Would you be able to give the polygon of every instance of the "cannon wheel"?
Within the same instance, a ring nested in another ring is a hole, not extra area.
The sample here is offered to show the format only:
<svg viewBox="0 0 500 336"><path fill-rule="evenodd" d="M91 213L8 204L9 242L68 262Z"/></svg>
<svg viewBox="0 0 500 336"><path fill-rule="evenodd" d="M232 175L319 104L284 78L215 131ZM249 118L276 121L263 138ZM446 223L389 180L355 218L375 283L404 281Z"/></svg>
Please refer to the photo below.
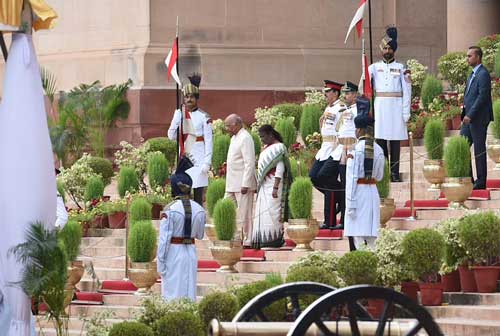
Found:
<svg viewBox="0 0 500 336"><path fill-rule="evenodd" d="M231 322L246 322L258 320L262 322L268 322L269 320L267 316L263 312L265 308L278 301L285 298L289 298L292 308L293 319L295 320L302 312L299 302L299 297L309 295L323 296L324 294L337 290L333 287L328 285L312 282L294 282L280 285L269 289L256 296L245 305L236 315Z"/></svg>
<svg viewBox="0 0 500 336"><path fill-rule="evenodd" d="M325 336L336 336L336 332L328 329L323 321L324 316L331 316L330 312L334 309L342 306L346 307L347 317L351 330L352 336L361 336L357 322L359 320L364 320L366 319L358 314L359 300L368 299L380 299L384 301L384 307L379 319L371 318L369 320L379 322L376 331L375 336L383 336L387 321L389 321L389 309L393 309L396 304L411 315L417 320L415 325L405 336L413 336L418 334L422 329L426 331L428 335L435 336L443 335L439 327L435 322L429 312L424 308L406 296L396 291L387 288L365 285L358 285L337 290L326 294L314 302L308 307L302 313L295 321L288 333L287 336L299 336L304 335L311 325L315 324Z"/></svg>

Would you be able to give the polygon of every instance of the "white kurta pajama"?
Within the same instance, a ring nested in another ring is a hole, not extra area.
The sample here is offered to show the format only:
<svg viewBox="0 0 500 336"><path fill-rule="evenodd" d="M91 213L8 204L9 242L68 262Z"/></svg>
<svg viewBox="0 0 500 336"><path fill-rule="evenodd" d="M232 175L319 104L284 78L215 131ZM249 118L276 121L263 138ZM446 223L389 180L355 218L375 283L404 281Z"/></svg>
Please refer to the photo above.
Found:
<svg viewBox="0 0 500 336"><path fill-rule="evenodd" d="M394 61L389 63L380 61L369 66L368 70L374 86L375 94L374 108L375 130L375 138L389 140L404 140L408 139L406 124L410 117L411 93L411 81L408 74L405 75L405 69L403 64ZM394 96L399 94L399 97L384 97L384 95Z"/></svg>
<svg viewBox="0 0 500 336"><path fill-rule="evenodd" d="M365 149L365 140L360 140L356 145L354 151L350 152L354 157L347 160L346 183L346 207L347 211L345 219L345 228L344 235L347 236L359 237L371 244L378 235L378 231L380 226L380 200L376 184L358 184L358 179L365 177L364 169ZM385 160L382 148L374 142L374 150L372 178L379 182L383 177ZM352 210L355 214L350 214Z"/></svg>
<svg viewBox="0 0 500 336"><path fill-rule="evenodd" d="M232 136L230 145L228 150L226 180L225 197L229 197L235 201L237 205L237 212L238 236L243 233L244 238L243 245L251 245L251 235L253 218L252 213L254 194L256 187L256 183L255 168L256 164L255 151L253 139L247 130L241 128L237 134ZM243 187L249 188L246 194L240 193Z"/></svg>
<svg viewBox="0 0 500 336"><path fill-rule="evenodd" d="M167 300L171 300L184 297L196 301L197 267L197 259L196 248L194 244L171 244L172 237L183 237L184 231L184 209L181 199L165 207L164 212L165 216L160 223L160 231L159 244L157 252L157 268L162 280L162 296ZM204 235L205 217L205 210L197 203L190 200L192 213L191 222L191 238L202 239Z"/></svg>
<svg viewBox="0 0 500 336"><path fill-rule="evenodd" d="M204 187L208 186L208 172L211 165L213 138L212 122L207 113L198 108L194 111L188 113L190 121L183 120L183 132L187 137L184 143L184 151L197 169L198 174L189 174L192 178L193 182L192 188ZM178 129L181 124L181 110L175 110L173 118L168 131L168 138L176 141Z"/></svg>

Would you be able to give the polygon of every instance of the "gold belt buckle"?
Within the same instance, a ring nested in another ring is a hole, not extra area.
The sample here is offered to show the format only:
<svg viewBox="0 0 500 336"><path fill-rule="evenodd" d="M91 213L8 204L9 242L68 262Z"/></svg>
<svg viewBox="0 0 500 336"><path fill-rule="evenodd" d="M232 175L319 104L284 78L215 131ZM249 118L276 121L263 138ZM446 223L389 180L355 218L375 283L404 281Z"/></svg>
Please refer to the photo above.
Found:
<svg viewBox="0 0 500 336"><path fill-rule="evenodd" d="M350 146L354 144L355 144L356 140L355 138L349 137L345 137L343 138L339 138L339 143L342 145L346 146Z"/></svg>

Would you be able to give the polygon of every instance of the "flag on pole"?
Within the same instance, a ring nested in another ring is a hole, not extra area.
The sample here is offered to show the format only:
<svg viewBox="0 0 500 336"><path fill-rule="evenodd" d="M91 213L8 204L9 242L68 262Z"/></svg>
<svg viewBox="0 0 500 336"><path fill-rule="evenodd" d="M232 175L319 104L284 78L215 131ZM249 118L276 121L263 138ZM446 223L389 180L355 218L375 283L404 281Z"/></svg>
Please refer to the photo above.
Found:
<svg viewBox="0 0 500 336"><path fill-rule="evenodd" d="M363 52L363 93L366 97L371 99L373 92L372 88L370 75L368 69L368 64L367 57L365 52Z"/></svg>
<svg viewBox="0 0 500 336"><path fill-rule="evenodd" d="M165 63L168 69L168 75L167 79L169 80L171 76L177 83L182 88L182 84L179 78L178 71L177 72L178 52L178 38L176 37L174 41L173 45L168 55L165 60Z"/></svg>
<svg viewBox="0 0 500 336"><path fill-rule="evenodd" d="M358 35L359 39L360 38L362 33L363 19L365 9L367 0L360 0L360 3L356 12L351 22L347 33L345 39L344 43L346 43L350 33L354 27L355 25Z"/></svg>

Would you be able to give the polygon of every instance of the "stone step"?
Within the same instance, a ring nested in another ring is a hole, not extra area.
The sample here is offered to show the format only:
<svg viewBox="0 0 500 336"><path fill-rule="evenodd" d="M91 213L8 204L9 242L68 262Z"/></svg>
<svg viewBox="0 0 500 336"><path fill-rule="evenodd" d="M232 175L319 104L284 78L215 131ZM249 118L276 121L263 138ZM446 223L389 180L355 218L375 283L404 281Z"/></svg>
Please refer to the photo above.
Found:
<svg viewBox="0 0 500 336"><path fill-rule="evenodd" d="M479 305L472 307L469 305L449 305L451 306L446 306L426 307L433 317L437 319L442 318L460 318L467 319L472 316L478 320L488 320L500 322L500 305Z"/></svg>
<svg viewBox="0 0 500 336"><path fill-rule="evenodd" d="M391 229L408 231L423 228L431 228L439 222L435 220L429 219L426 220L418 218L415 220L409 220L402 218L394 218L387 222L386 227Z"/></svg>
<svg viewBox="0 0 500 336"><path fill-rule="evenodd" d="M444 293L444 301L451 305L500 305L500 293L469 293L457 292L455 293Z"/></svg>
<svg viewBox="0 0 500 336"><path fill-rule="evenodd" d="M101 311L105 309L113 311L115 314L115 318L120 319L134 319L135 314L139 313L141 308L137 306L111 305L99 305L101 306L93 305L81 305L71 304L69 307L69 315L73 316L92 317L96 312Z"/></svg>
<svg viewBox="0 0 500 336"><path fill-rule="evenodd" d="M440 318L435 321L439 324L442 332L446 335L451 336L496 336L500 335L500 322L495 320L484 320L457 318Z"/></svg>
<svg viewBox="0 0 500 336"><path fill-rule="evenodd" d="M82 238L81 248L98 247L120 247L125 245L125 237L105 236L103 237L86 237Z"/></svg>
<svg viewBox="0 0 500 336"><path fill-rule="evenodd" d="M71 316L68 320L68 329L71 330L83 330L85 327L85 322L83 318L80 318L76 316ZM52 328L52 322L48 321L44 316L38 316L37 324L38 326L43 328L44 333L51 330ZM106 322L111 325L117 323L124 321L125 320L121 319L109 318L111 319L106 319Z"/></svg>

